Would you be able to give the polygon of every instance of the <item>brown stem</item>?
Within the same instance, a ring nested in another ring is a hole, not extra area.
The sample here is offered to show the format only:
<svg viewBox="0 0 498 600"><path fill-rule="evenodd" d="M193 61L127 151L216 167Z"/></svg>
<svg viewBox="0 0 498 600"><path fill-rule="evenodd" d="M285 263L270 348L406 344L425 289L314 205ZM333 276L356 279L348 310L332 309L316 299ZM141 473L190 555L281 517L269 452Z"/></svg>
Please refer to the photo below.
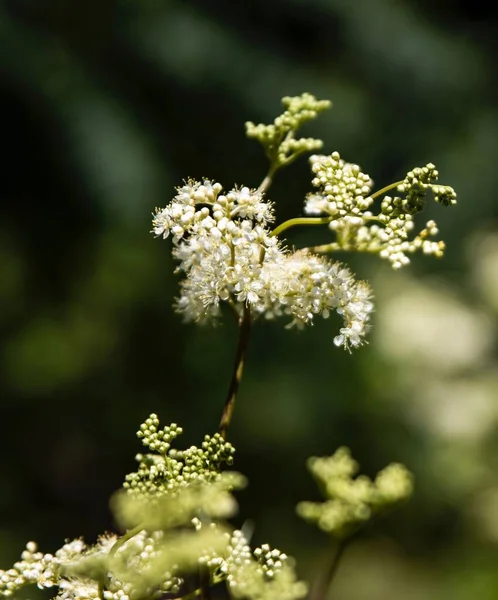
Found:
<svg viewBox="0 0 498 600"><path fill-rule="evenodd" d="M244 361L245 353L248 343L250 331L251 319L250 308L246 305L244 307L242 316L239 322L239 335L233 371L218 430L222 437L226 440L227 430L231 421L238 389L243 373Z"/></svg>
<svg viewBox="0 0 498 600"><path fill-rule="evenodd" d="M320 576L319 576L312 589L308 597L308 600L326 600L331 584L335 576L342 557L349 543L350 539L351 538L340 541L338 546L334 550L332 559L326 571Z"/></svg>

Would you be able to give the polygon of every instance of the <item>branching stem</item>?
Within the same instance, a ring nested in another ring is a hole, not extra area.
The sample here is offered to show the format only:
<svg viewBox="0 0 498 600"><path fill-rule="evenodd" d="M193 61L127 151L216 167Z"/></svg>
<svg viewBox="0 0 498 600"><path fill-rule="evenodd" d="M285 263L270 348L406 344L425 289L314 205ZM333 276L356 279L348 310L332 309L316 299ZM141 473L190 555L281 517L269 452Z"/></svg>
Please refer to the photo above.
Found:
<svg viewBox="0 0 498 600"><path fill-rule="evenodd" d="M404 182L400 181L397 181L397 182L390 184L379 190L373 193L370 197L371 199L375 199L389 191L396 188Z"/></svg>
<svg viewBox="0 0 498 600"><path fill-rule="evenodd" d="M298 217L287 220L278 226L271 232L271 236L277 236L286 230L292 227L304 225L319 225L326 224L330 223L333 219L333 217Z"/></svg>

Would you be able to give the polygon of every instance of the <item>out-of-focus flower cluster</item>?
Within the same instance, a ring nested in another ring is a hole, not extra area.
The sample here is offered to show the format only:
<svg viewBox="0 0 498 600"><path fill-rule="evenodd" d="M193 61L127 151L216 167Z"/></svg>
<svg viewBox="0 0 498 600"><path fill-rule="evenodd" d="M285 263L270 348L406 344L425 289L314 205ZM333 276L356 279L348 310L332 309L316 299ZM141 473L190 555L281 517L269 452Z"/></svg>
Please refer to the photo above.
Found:
<svg viewBox="0 0 498 600"><path fill-rule="evenodd" d="M116 518L122 527L131 528L141 525L147 530L162 530L184 526L197 517L200 505L205 517L215 519L223 519L233 516L237 507L231 491L245 487L245 478L237 472L222 471L222 467L233 463L234 447L217 433L212 436L206 435L201 447L192 446L185 450L178 450L171 448L171 444L176 437L182 433L182 429L175 424L159 429L159 418L153 413L141 426L137 435L151 452L146 454L137 454L136 459L139 464L138 470L126 476L122 491L113 496L112 506Z"/></svg>
<svg viewBox="0 0 498 600"><path fill-rule="evenodd" d="M272 234L268 226L273 219L273 209L260 192L245 187L221 194L221 184L209 182L192 182L181 187L172 202L163 209L156 211L153 222L153 232L158 236L167 237L172 233L174 246L173 255L180 263L177 270L184 273L177 308L190 321L204 322L220 315L220 302L228 302L240 315L246 306L254 316L262 315L269 319L287 314L291 319L290 325L301 325L311 322L316 314L326 318L334 310L344 318L344 326L335 340L335 344L347 347L360 345L368 328L369 316L373 309L370 288L366 283L355 281L350 271L339 264L305 250L291 252Z"/></svg>
<svg viewBox="0 0 498 600"><path fill-rule="evenodd" d="M185 450L173 450L170 443L183 431L175 424L159 429L158 417L153 414L140 426L138 436L151 453L138 456L139 470L126 478L124 490L115 495L112 505L116 519L121 526L128 528L128 533L121 538L113 534L101 536L93 546L89 546L79 539L67 543L53 555L40 553L34 542L29 542L19 561L9 570L0 572L0 597L12 597L26 585L37 585L40 589L57 588L55 600L131 600L143 598L159 599L167 596L182 597L224 581L232 597L253 600L298 600L306 594L306 585L297 580L293 561L283 553L266 545L251 551L244 533L229 526L225 519L235 514L237 504L230 491L241 487L245 480L239 473L221 472L222 464L232 464L234 448L219 435L206 436L201 447L192 446Z"/></svg>
<svg viewBox="0 0 498 600"><path fill-rule="evenodd" d="M0 597L13 597L18 590L28 585L36 585L41 589L58 587L57 600L64 600L74 599L91 600L98 598L98 584L96 580L88 576L77 576L72 570L79 563L85 562L89 572L95 575L99 572L103 574L103 562L113 544L117 541L117 536L102 536L93 547L88 547L82 540L78 539L66 543L54 554L44 554L38 550L36 543L30 541L23 552L19 561L10 569L6 571L0 571ZM120 582L112 581L105 596L105 600L124 600L128 597Z"/></svg>
<svg viewBox="0 0 498 600"><path fill-rule="evenodd" d="M326 499L324 503L308 502L299 503L297 509L300 516L334 537L344 539L350 536L373 517L409 499L413 490L413 478L409 471L401 464L391 464L378 473L374 481L363 475L354 478L358 470L358 465L347 448L343 447L338 449L334 455L327 457L316 457L308 459L308 468L316 480Z"/></svg>
<svg viewBox="0 0 498 600"><path fill-rule="evenodd" d="M403 426L407 431L418 436L420 450L409 459L419 471L422 478L420 485L430 493L429 501L440 508L450 498L456 514L473 539L496 545L498 541L498 472L496 468L496 434L498 427L498 372L497 349L498 313L498 232L488 225L483 229L474 231L461 241L467 252L467 267L456 280L416 276L410 272L393 274L388 270L378 270L374 276L379 292L378 324L374 341L379 353L376 368L381 368L391 373L391 385L383 389L376 402L385 405L378 409L391 413L401 410Z"/></svg>
<svg viewBox="0 0 498 600"><path fill-rule="evenodd" d="M273 600L277 598L284 600L290 600L304 597L307 592L307 586L302 582L297 580L292 559L283 553L266 545L256 549L252 553L243 531L237 530L232 534L228 548L228 557L220 569L226 571L228 588L233 598L241 599L250 598L254 600Z"/></svg>

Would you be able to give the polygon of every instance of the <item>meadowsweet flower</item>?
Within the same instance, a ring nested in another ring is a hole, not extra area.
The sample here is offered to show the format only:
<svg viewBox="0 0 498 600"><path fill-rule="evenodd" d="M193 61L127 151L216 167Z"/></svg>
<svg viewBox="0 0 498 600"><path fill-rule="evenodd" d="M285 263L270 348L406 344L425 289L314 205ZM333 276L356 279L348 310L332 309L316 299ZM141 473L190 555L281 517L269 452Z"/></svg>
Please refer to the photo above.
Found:
<svg viewBox="0 0 498 600"><path fill-rule="evenodd" d="M273 318L284 315L290 318L289 326L302 326L311 322L315 316L329 317L331 311L336 311L345 320L340 336L340 344L347 348L359 346L363 341L373 307L370 290L366 283L355 281L348 269L306 250L289 251L267 226L274 220L273 207L260 192L244 187L221 194L221 185L207 180L201 183L192 181L180 188L171 203L163 209L157 209L153 222L154 235L166 237L173 232L173 254L179 264L176 270L184 275L176 308L188 321L203 322L211 321L220 315L220 303L229 302L240 314L245 306L250 308L252 315Z"/></svg>
<svg viewBox="0 0 498 600"><path fill-rule="evenodd" d="M337 312L345 321L333 343L349 350L364 343L373 307L371 290L366 283L356 281L347 268L322 256L335 251L354 251L376 253L397 269L409 264L409 254L417 251L440 257L444 250L444 242L431 239L439 233L435 221L429 221L424 229L412 237L415 215L423 209L428 191L438 203L448 206L457 202L453 188L437 184L438 172L432 163L408 172L404 179L372 193L373 181L358 165L344 161L337 151L329 155L314 154L310 157L313 191L305 198L304 211L309 217L291 219L271 231L270 226L274 219L274 207L265 195L275 173L305 152L316 152L322 145L321 140L296 137L298 129L330 106L330 102L318 100L311 94L283 98L284 112L269 125L246 123L246 134L261 143L270 162L269 172L257 190L242 186L223 193L221 184L207 179L202 181L190 180L180 187L171 202L154 213L152 231L158 237L172 237L174 258L179 262L176 272L183 275L176 307L186 320L201 323L211 322L220 316L222 303L228 303L239 317L248 310L252 318L288 317L288 326L302 326L313 322L315 316L328 318L331 311ZM327 225L335 237L333 242L313 248L291 251L277 236L293 225ZM379 197L380 210L377 214L373 207ZM386 195L392 189L397 195Z"/></svg>
<svg viewBox="0 0 498 600"><path fill-rule="evenodd" d="M395 269L409 263L408 254L417 251L441 257L445 244L431 239L439 232L434 220L411 239L415 215L423 209L428 191L439 204L450 205L457 201L453 188L436 184L438 173L433 164L411 170L405 178L372 194L372 180L355 164L345 162L336 151L330 156L314 154L310 159L315 191L307 195L303 209L308 216L292 218L272 230L274 207L265 196L276 172L306 152L317 152L322 146L322 140L296 137L299 128L331 105L308 94L282 99L286 110L269 125L246 123L247 135L262 143L271 166L258 189L237 186L224 194L221 184L208 179L184 182L167 207L155 209L151 228L154 236L172 240L176 270L182 277L176 308L187 321L211 322L220 316L223 302L235 312L239 325L239 339L234 368L217 433L205 436L201 446L179 450L171 446L183 429L174 423L160 429L158 415L150 414L137 433L147 451L136 456L138 470L127 475L122 490L114 495L111 503L116 523L127 532L120 536L105 533L90 547L80 539L67 542L52 555L39 552L35 542L30 542L12 569L0 570L0 597L12 597L28 583L43 588L57 588L56 600L131 600L141 598L208 597L208 588L225 582L230 598L249 600L299 600L307 594L307 586L297 579L292 558L266 544L252 551L244 530L235 530L225 521L236 513L237 505L233 492L246 486L242 474L224 469L233 464L234 447L225 439L242 373L251 319L285 317L288 327L302 327L336 312L344 321L333 343L350 350L363 344L373 309L371 287L355 278L348 268L323 256L337 250L369 251L389 260ZM370 519L406 501L412 493L413 477L402 464L391 464L372 479L357 474L358 466L346 448L340 448L333 456L309 459L308 466L325 496L325 502L300 502L298 514L340 540L348 538ZM297 225L325 225L330 229L336 241L316 248L290 249L278 235ZM378 215L372 210L377 199L381 199Z"/></svg>

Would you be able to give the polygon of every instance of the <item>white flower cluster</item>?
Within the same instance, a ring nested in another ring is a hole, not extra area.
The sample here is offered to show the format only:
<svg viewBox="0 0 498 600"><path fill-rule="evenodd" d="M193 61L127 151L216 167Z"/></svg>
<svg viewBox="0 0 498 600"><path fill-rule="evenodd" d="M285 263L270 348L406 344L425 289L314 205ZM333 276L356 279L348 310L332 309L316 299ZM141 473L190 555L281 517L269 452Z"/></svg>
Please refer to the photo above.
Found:
<svg viewBox="0 0 498 600"><path fill-rule="evenodd" d="M129 600L135 597L143 597L134 579L135 573L139 573L141 587L146 591L145 597L160 598L169 593L177 593L182 582L181 578L169 571L162 570L160 584L147 587L147 583L154 580L150 576L150 570L155 566L154 561L162 552L163 532L154 532L149 535L144 530L127 542L126 546L118 551L117 560L124 575L129 575L129 582L109 574L105 591L101 597L96 579L85 576L85 572L104 570L109 552L118 539L116 535L101 536L95 546L88 547L80 538L69 542L52 555L39 552L34 542L29 542L21 556L21 560L15 563L13 567L6 571L0 571L0 597L14 597L17 591L27 585L37 585L39 589L59 588L54 600Z"/></svg>
<svg viewBox="0 0 498 600"><path fill-rule="evenodd" d="M306 584L297 580L294 569L293 561L283 553L266 545L256 549L253 554L242 531L236 529L232 534L228 548L227 559L220 569L227 574L227 584L233 598L248 598L252 600L296 600L305 596L307 592Z"/></svg>
<svg viewBox="0 0 498 600"><path fill-rule="evenodd" d="M42 589L55 587L59 588L58 600L71 600L75 599L92 600L99 598L97 584L89 579L77 578L62 575L62 569L83 556L88 549L84 542L80 538L67 543L54 554L44 554L38 550L36 543L30 541L21 555L21 560L15 563L13 567L6 571L0 571L0 597L13 597L18 590L27 585L33 584ZM98 553L106 554L117 539L115 535L110 537L101 537L98 544L93 551L94 555ZM105 600L127 600L127 596L119 592L105 595Z"/></svg>
<svg viewBox="0 0 498 600"><path fill-rule="evenodd" d="M14 566L6 571L0 570L0 596L7 597L12 597L17 590L29 584L37 584L39 588L50 587L54 584L56 565L56 558L52 555L39 552L34 542L29 542L26 547L21 556L21 560L15 563Z"/></svg>
<svg viewBox="0 0 498 600"><path fill-rule="evenodd" d="M273 208L260 192L245 187L221 194L221 184L205 181L188 183L179 189L174 199L166 208L156 211L153 221L153 234L165 238L172 234L174 247L173 254L180 264L177 271L185 273L176 307L189 321L204 322L220 315L220 302L228 302L240 315L246 306L253 316L261 315L269 319L287 314L291 319L290 325L303 325L312 321L315 314L327 318L333 309L344 319L344 326L334 341L345 348L356 347L362 343L373 307L370 289L366 283L355 281L350 271L338 264L304 250L291 252L270 232L269 225L273 220Z"/></svg>
<svg viewBox="0 0 498 600"><path fill-rule="evenodd" d="M253 553L258 562L261 566L263 572L267 578L271 579L277 574L281 572L283 566L289 558L286 554L275 548L272 549L268 544L263 544L262 546L255 549Z"/></svg>

